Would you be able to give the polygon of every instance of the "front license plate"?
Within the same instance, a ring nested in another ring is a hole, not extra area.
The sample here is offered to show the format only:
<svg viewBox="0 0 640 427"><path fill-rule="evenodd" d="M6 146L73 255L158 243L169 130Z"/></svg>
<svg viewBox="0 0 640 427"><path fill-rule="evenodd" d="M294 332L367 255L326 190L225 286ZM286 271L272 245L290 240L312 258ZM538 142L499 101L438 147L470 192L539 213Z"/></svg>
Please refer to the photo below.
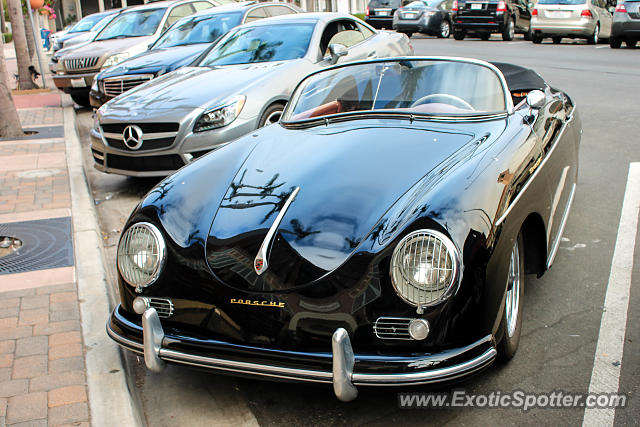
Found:
<svg viewBox="0 0 640 427"><path fill-rule="evenodd" d="M483 5L480 3L471 3L471 9L474 10L479 10L483 8Z"/></svg>
<svg viewBox="0 0 640 427"><path fill-rule="evenodd" d="M391 11L392 10L386 9L376 9L376 15L381 16L389 16Z"/></svg>
<svg viewBox="0 0 640 427"><path fill-rule="evenodd" d="M70 80L71 84L72 87L77 88L82 88L87 86L85 82L84 78L75 78Z"/></svg>

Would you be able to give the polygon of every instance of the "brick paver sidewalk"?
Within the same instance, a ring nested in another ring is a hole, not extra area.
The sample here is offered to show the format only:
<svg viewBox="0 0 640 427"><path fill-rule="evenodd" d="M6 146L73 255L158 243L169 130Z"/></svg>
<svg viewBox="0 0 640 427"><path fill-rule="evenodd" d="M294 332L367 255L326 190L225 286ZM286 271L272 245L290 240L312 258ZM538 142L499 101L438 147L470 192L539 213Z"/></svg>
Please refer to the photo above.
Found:
<svg viewBox="0 0 640 427"><path fill-rule="evenodd" d="M71 199L63 134L63 117L60 97L55 91L47 94L21 95L15 97L23 127L41 131L38 138L8 141L0 141L0 244L3 239L2 235L20 225L34 236L33 244L27 239L25 245L9 255L0 251L0 426L27 425L31 426L88 425L89 419L84 352L77 289L73 259L71 233L66 230L39 230L53 218L64 220L71 218ZM31 254L33 261L27 262L21 254L36 251L38 244L44 252ZM60 253L59 260L54 255L58 249ZM15 262L8 257L17 256ZM49 241L55 237L63 240Z"/></svg>

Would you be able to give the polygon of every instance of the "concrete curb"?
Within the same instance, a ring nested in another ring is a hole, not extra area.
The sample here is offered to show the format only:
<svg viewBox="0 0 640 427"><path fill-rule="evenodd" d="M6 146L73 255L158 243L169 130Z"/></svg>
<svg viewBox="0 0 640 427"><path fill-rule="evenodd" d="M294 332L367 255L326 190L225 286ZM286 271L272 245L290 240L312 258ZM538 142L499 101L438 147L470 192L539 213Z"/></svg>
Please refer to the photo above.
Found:
<svg viewBox="0 0 640 427"><path fill-rule="evenodd" d="M113 306L108 289L101 236L94 205L91 198L83 165L82 148L75 128L75 114L73 107L67 106L64 110L64 128L67 162L71 190L73 233L76 261L76 272L82 324L82 330L86 352L86 363L91 425L96 427L109 426L138 426L143 425L139 414L135 407L132 393L128 386L125 367L119 347L110 340L105 331L105 324ZM63 98L65 104L70 105L67 94Z"/></svg>

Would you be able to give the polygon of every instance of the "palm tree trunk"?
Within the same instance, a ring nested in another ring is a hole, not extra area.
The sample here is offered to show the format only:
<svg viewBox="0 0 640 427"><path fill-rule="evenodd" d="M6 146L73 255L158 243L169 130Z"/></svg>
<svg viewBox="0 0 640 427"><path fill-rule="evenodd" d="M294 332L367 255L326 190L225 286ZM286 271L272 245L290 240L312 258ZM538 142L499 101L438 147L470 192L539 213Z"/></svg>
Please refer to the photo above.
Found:
<svg viewBox="0 0 640 427"><path fill-rule="evenodd" d="M0 33L6 33L6 26L4 14L4 8L3 4L4 0L0 0Z"/></svg>
<svg viewBox="0 0 640 427"><path fill-rule="evenodd" d="M21 1L19 0L7 0L7 6L9 10L9 15L11 19L14 45L18 67L19 79L18 85L19 89L31 89L37 87L31 78L29 70L30 60L25 32Z"/></svg>
<svg viewBox="0 0 640 427"><path fill-rule="evenodd" d="M1 36L0 39L0 117L3 117L0 121L0 137L7 137L14 138L24 135L16 108L12 98L11 92L7 84L8 80L8 76L4 53L4 42Z"/></svg>
<svg viewBox="0 0 640 427"><path fill-rule="evenodd" d="M35 54L35 41L34 37L31 23L28 16L23 14L23 19L27 44L29 55L29 61L31 65ZM27 7L31 7L28 4Z"/></svg>

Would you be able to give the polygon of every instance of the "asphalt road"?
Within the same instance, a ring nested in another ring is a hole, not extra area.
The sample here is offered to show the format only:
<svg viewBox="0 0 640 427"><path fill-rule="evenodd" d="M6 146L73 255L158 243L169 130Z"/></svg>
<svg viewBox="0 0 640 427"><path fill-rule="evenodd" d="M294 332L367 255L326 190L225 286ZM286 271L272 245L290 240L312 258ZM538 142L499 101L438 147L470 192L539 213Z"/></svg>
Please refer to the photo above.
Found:
<svg viewBox="0 0 640 427"><path fill-rule="evenodd" d="M606 45L590 46L580 42L534 45L519 38L512 42L503 42L495 35L487 42L468 38L461 42L414 36L412 43L417 55L459 56L514 63L534 68L553 85L568 92L577 103L583 123L579 183L574 204L554 266L542 278L528 277L526 284L523 331L518 354L508 365L497 365L454 387L475 393L508 392L516 390L533 393L558 392L588 392L630 162L639 162L640 108L640 49L611 49ZM282 425L339 424L360 425L419 424L496 425L581 425L585 409L535 409L525 412L518 409L456 408L399 410L397 390L361 389L359 399L349 404L338 403L329 387L298 385L228 377L173 366L160 375L148 374L141 359L131 356L129 360L133 367L136 387L148 424L155 426L241 424ZM92 124L91 111L78 110L80 138L84 146L88 175L101 222L111 275L115 272L115 248L122 225L141 196L152 187L155 181L101 174L91 167L88 131ZM627 407L616 411L615 425L637 425L640 414L640 271L638 241L635 231L631 237L636 244L623 358L613 365L620 373L620 390L630 397Z"/></svg>

